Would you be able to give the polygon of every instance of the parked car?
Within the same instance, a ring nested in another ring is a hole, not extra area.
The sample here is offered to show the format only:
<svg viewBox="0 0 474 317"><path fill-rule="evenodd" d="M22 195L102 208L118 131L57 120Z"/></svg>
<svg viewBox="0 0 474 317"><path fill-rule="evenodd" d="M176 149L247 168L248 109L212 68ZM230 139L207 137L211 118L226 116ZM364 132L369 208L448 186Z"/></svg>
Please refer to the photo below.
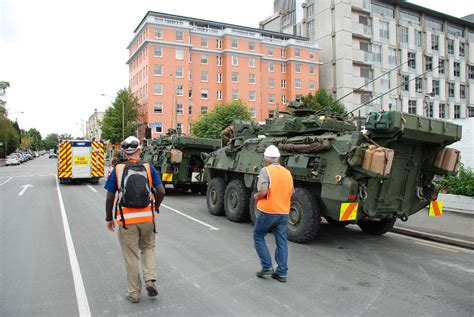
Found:
<svg viewBox="0 0 474 317"><path fill-rule="evenodd" d="M6 166L15 165L20 165L21 163L21 161L19 157L15 155L8 155L6 159Z"/></svg>
<svg viewBox="0 0 474 317"><path fill-rule="evenodd" d="M11 152L10 156L15 156L19 158L17 159L19 159L21 163L24 163L26 160L25 156L23 154L16 152L12 153Z"/></svg>

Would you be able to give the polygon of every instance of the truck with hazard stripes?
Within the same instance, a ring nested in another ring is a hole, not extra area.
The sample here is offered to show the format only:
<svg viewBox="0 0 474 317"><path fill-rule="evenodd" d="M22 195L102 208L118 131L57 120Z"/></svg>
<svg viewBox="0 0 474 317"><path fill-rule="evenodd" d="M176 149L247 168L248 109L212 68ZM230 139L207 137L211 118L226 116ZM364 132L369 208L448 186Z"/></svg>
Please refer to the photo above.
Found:
<svg viewBox="0 0 474 317"><path fill-rule="evenodd" d="M90 181L92 183L99 183L100 178L104 176L104 143L101 141L77 140L62 140L58 146L58 155L57 174L60 183L68 183L73 181L84 180Z"/></svg>
<svg viewBox="0 0 474 317"><path fill-rule="evenodd" d="M365 129L360 129L346 117L318 113L309 109L301 109L295 104L291 112L284 112L260 125L254 122L234 122L232 129L233 134L226 146L209 154L204 154L205 174L208 184L206 199L209 212L214 215L226 215L230 221L243 222L250 218L254 222L258 214L252 192L256 190L257 178L264 163L263 152L271 144L277 146L281 154L280 162L292 173L295 188L291 203L288 238L295 242L304 242L314 239L318 234L322 216L330 224L340 227L355 223L366 233L377 235L383 234L392 229L396 219L407 220L409 216L427 207L430 216L442 215L442 202L437 200L438 189L433 180L436 176L456 174L460 160L460 151L445 147L461 139L463 127L446 121L394 111L370 113L365 124Z"/></svg>

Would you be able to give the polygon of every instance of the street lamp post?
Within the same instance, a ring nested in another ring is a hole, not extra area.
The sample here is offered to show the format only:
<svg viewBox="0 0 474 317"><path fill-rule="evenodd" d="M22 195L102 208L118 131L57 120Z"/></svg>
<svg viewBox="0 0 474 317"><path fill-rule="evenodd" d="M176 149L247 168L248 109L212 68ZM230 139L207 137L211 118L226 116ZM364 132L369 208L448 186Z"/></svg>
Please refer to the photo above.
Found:
<svg viewBox="0 0 474 317"><path fill-rule="evenodd" d="M124 103L122 99L118 98L118 100L120 100L122 108L122 142L125 138L124 137ZM107 96L113 98L113 97L107 94L103 93L102 92L101 96Z"/></svg>

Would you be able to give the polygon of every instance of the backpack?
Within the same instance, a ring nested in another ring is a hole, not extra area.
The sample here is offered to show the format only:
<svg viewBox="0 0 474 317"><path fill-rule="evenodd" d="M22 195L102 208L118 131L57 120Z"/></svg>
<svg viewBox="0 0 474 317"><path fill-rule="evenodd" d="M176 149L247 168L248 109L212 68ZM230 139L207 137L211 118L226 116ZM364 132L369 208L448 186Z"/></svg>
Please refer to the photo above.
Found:
<svg viewBox="0 0 474 317"><path fill-rule="evenodd" d="M147 170L142 162L126 162L125 167L123 171L120 188L120 199L119 203L120 207L135 208L144 208L148 206L152 203L151 197L152 191L148 177Z"/></svg>

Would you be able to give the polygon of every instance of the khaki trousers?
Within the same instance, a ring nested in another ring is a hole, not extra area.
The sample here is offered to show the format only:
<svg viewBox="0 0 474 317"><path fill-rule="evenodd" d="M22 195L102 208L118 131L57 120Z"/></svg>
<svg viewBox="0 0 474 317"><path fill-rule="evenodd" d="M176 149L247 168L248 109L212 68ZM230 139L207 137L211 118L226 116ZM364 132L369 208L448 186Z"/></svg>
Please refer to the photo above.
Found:
<svg viewBox="0 0 474 317"><path fill-rule="evenodd" d="M155 259L155 254L154 250L155 246L155 233L153 232L154 224L150 222L148 223L143 223L127 225L127 229L125 229L119 224L118 237L126 266L128 283L127 290L130 296L137 298L140 296L142 286L140 278L139 267L139 250L141 250L141 265L143 272L143 277L144 281L152 280L156 280Z"/></svg>

